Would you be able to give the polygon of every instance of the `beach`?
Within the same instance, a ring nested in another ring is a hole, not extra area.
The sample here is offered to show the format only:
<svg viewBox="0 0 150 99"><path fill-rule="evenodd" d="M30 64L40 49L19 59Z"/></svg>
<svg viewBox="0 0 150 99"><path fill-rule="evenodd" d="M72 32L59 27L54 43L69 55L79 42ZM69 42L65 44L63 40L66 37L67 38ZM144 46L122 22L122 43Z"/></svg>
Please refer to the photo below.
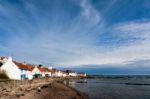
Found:
<svg viewBox="0 0 150 99"><path fill-rule="evenodd" d="M45 79L46 78L42 79L37 79L33 80L17 81L1 81L0 84L0 99L88 99L88 98L85 94L81 93L74 89L68 86L63 83L63 79L59 78L49 78ZM40 87L40 90L37 89Z"/></svg>

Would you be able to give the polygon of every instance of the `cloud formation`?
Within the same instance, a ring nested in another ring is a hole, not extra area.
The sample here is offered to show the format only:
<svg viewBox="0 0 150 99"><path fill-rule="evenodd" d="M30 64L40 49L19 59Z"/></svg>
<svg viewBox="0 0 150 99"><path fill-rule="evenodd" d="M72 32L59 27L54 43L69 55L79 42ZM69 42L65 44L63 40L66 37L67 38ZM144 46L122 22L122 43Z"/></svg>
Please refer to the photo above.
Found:
<svg viewBox="0 0 150 99"><path fill-rule="evenodd" d="M111 22L109 22L105 16L110 12L116 12L111 9L120 6L125 6L123 5L119 5L118 0L111 0L107 2L104 8L99 8L93 3L89 0L66 0L66 2L60 2L53 0L52 1L46 0L43 2L39 0L34 0L32 1L28 0L24 1L20 0L14 0L17 2L9 1L5 1L1 0L0 3L0 50L1 48L0 54L8 56L12 55L16 59L22 61L26 61L37 64L41 63L46 65L73 66L78 66L92 64L98 65L115 64L127 64L133 61L138 60L150 60L150 43L149 45L150 39L150 21L148 17L144 18L145 14L143 14L143 17L138 19L122 21L122 20L112 23L113 19L110 15ZM125 66L123 65L115 65L118 66ZM129 15L123 17L127 17L131 16ZM102 4L99 1L98 4Z"/></svg>

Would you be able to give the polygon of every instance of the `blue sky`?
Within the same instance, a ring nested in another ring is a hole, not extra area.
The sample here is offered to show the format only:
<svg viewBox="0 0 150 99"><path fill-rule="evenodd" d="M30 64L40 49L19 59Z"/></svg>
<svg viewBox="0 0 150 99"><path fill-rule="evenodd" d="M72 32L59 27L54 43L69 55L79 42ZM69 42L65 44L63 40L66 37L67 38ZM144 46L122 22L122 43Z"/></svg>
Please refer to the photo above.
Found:
<svg viewBox="0 0 150 99"><path fill-rule="evenodd" d="M85 0L0 0L0 56L13 56L16 60L39 64L40 63L47 65L73 67L103 67L107 67L124 68L128 67L132 64L142 63L140 66L143 68L150 66L149 62L150 60L150 17L150 0Z"/></svg>

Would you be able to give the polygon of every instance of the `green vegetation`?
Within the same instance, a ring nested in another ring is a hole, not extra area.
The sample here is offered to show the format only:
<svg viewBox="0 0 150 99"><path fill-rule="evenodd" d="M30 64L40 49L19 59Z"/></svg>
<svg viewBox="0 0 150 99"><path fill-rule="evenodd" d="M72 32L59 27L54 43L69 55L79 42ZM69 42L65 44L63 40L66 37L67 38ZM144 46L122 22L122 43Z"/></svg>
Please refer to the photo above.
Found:
<svg viewBox="0 0 150 99"><path fill-rule="evenodd" d="M4 70L0 70L0 79L9 79L9 78Z"/></svg>
<svg viewBox="0 0 150 99"><path fill-rule="evenodd" d="M0 62L0 67L4 64Z"/></svg>

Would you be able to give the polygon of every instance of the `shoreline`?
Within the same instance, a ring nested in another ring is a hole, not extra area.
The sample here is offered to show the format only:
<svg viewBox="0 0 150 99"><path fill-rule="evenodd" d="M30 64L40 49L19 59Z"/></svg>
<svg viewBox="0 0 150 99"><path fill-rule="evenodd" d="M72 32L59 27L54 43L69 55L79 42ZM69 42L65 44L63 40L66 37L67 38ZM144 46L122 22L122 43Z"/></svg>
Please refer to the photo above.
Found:
<svg viewBox="0 0 150 99"><path fill-rule="evenodd" d="M63 82L65 78L46 78L42 79L36 79L31 81L27 80L23 81L12 81L0 82L0 99L88 99L88 96L71 87L64 84ZM38 87L42 88L40 92L38 92Z"/></svg>

